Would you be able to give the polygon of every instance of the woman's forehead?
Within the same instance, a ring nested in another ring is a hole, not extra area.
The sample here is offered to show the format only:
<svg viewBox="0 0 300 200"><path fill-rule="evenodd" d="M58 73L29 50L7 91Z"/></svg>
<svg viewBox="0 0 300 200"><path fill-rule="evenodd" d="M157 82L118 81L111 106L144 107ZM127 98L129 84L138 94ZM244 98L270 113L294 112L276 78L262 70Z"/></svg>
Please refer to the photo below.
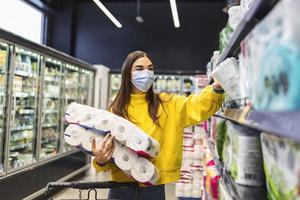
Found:
<svg viewBox="0 0 300 200"><path fill-rule="evenodd" d="M142 57L138 59L133 63L133 67L136 66L143 66L147 67L151 65L152 65L152 63L150 59L146 57Z"/></svg>

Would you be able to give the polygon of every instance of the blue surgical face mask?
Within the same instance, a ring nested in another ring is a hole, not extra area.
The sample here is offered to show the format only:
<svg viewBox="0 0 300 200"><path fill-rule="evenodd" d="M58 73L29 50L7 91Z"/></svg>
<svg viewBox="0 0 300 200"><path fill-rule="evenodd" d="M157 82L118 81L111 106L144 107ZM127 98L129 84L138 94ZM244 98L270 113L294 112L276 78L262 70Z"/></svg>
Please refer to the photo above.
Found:
<svg viewBox="0 0 300 200"><path fill-rule="evenodd" d="M134 86L139 90L143 92L147 92L152 85L154 81L154 72L151 70L146 69L138 71L133 71L132 73L132 77L131 81Z"/></svg>

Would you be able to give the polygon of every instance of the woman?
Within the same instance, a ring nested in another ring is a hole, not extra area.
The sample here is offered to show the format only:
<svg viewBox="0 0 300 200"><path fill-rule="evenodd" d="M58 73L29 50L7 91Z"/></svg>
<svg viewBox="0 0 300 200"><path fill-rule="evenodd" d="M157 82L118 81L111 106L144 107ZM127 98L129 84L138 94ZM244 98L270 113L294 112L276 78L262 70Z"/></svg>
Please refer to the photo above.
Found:
<svg viewBox="0 0 300 200"><path fill-rule="evenodd" d="M216 83L212 86L207 86L200 95L190 95L189 97L167 94L154 94L153 89L154 74L153 71L154 67L152 62L147 53L140 51L136 51L129 54L124 62L122 70L122 80L120 89L114 101L110 107L110 111L131 121L153 138L159 142L161 147L159 154L152 162L159 169L160 177L156 186L148 187L141 187L138 195L138 199L154 199L156 200L165 199L164 188L164 184L168 183L175 182L179 179L182 157L183 129L206 120L214 114L219 108L223 100L223 89ZM104 171L111 170L112 181L125 182L134 181L129 178L112 163L110 161L114 148L112 136L107 135L104 140L97 149L94 148L95 157L93 164L97 171ZM129 189L111 189L109 195L109 199L133 199L133 191Z"/></svg>

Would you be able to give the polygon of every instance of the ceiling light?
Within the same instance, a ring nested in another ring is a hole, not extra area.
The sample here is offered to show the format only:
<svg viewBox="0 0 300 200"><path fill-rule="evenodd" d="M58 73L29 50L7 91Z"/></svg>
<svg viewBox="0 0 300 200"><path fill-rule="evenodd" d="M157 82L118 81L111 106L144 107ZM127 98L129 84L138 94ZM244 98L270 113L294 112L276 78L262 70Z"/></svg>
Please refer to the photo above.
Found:
<svg viewBox="0 0 300 200"><path fill-rule="evenodd" d="M180 27L180 23L179 20L177 7L176 2L176 0L170 0L171 9L174 23L174 25L177 29L178 28Z"/></svg>
<svg viewBox="0 0 300 200"><path fill-rule="evenodd" d="M101 0L93 0L94 2L106 15L118 28L122 28L122 25L112 14L100 1Z"/></svg>

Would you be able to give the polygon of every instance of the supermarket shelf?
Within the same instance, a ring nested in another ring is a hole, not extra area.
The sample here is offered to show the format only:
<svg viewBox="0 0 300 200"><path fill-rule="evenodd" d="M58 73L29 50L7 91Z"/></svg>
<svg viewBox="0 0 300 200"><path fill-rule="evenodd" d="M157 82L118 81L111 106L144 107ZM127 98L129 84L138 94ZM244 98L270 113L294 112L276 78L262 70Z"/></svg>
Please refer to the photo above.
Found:
<svg viewBox="0 0 300 200"><path fill-rule="evenodd" d="M248 107L242 109L226 109L224 113L220 114L216 114L216 116L238 123L244 126L258 130L266 133L273 134L278 136L290 138L300 142L300 133L299 135L300 129L299 125L300 119L300 111L282 112L266 112L256 111Z"/></svg>
<svg viewBox="0 0 300 200"><path fill-rule="evenodd" d="M58 142L58 141L57 137L56 139L43 139L41 142L41 144L46 144L54 142Z"/></svg>
<svg viewBox="0 0 300 200"><path fill-rule="evenodd" d="M22 144L10 147L10 151L13 151L23 149L28 147L32 144L30 143L24 143L26 144Z"/></svg>
<svg viewBox="0 0 300 200"><path fill-rule="evenodd" d="M41 127L45 128L48 128L58 126L58 124L46 124Z"/></svg>
<svg viewBox="0 0 300 200"><path fill-rule="evenodd" d="M25 98L23 97L35 96L35 94L33 93L19 92L15 92L14 91L13 96L23 98L21 97Z"/></svg>
<svg viewBox="0 0 300 200"><path fill-rule="evenodd" d="M59 113L59 110L45 110L44 113L49 114L55 113Z"/></svg>
<svg viewBox="0 0 300 200"><path fill-rule="evenodd" d="M33 129L33 126L25 126L21 127L11 128L11 131L18 131L29 130Z"/></svg>
<svg viewBox="0 0 300 200"><path fill-rule="evenodd" d="M32 109L29 109L25 110L21 110L16 113L23 115L26 114L34 114L35 112L36 111Z"/></svg>
<svg viewBox="0 0 300 200"><path fill-rule="evenodd" d="M59 96L49 95L44 95L45 98L49 98L56 99L61 98Z"/></svg>
<svg viewBox="0 0 300 200"><path fill-rule="evenodd" d="M254 1L253 5L248 12L247 12L242 20L233 33L229 41L227 46L221 56L218 62L219 63L223 62L227 57L231 57L236 55L238 53L240 46L241 41L243 41L246 36L251 32L259 20L263 19L269 12L277 2L277 0L269 1L271 0L256 0L258 1Z"/></svg>
<svg viewBox="0 0 300 200"><path fill-rule="evenodd" d="M52 82L59 81L59 78L57 78L49 76L45 76L44 79L44 81Z"/></svg>
<svg viewBox="0 0 300 200"><path fill-rule="evenodd" d="M26 77L33 77L33 78L37 77L36 74L31 73L23 71L17 71L16 69L15 74L16 75Z"/></svg>

